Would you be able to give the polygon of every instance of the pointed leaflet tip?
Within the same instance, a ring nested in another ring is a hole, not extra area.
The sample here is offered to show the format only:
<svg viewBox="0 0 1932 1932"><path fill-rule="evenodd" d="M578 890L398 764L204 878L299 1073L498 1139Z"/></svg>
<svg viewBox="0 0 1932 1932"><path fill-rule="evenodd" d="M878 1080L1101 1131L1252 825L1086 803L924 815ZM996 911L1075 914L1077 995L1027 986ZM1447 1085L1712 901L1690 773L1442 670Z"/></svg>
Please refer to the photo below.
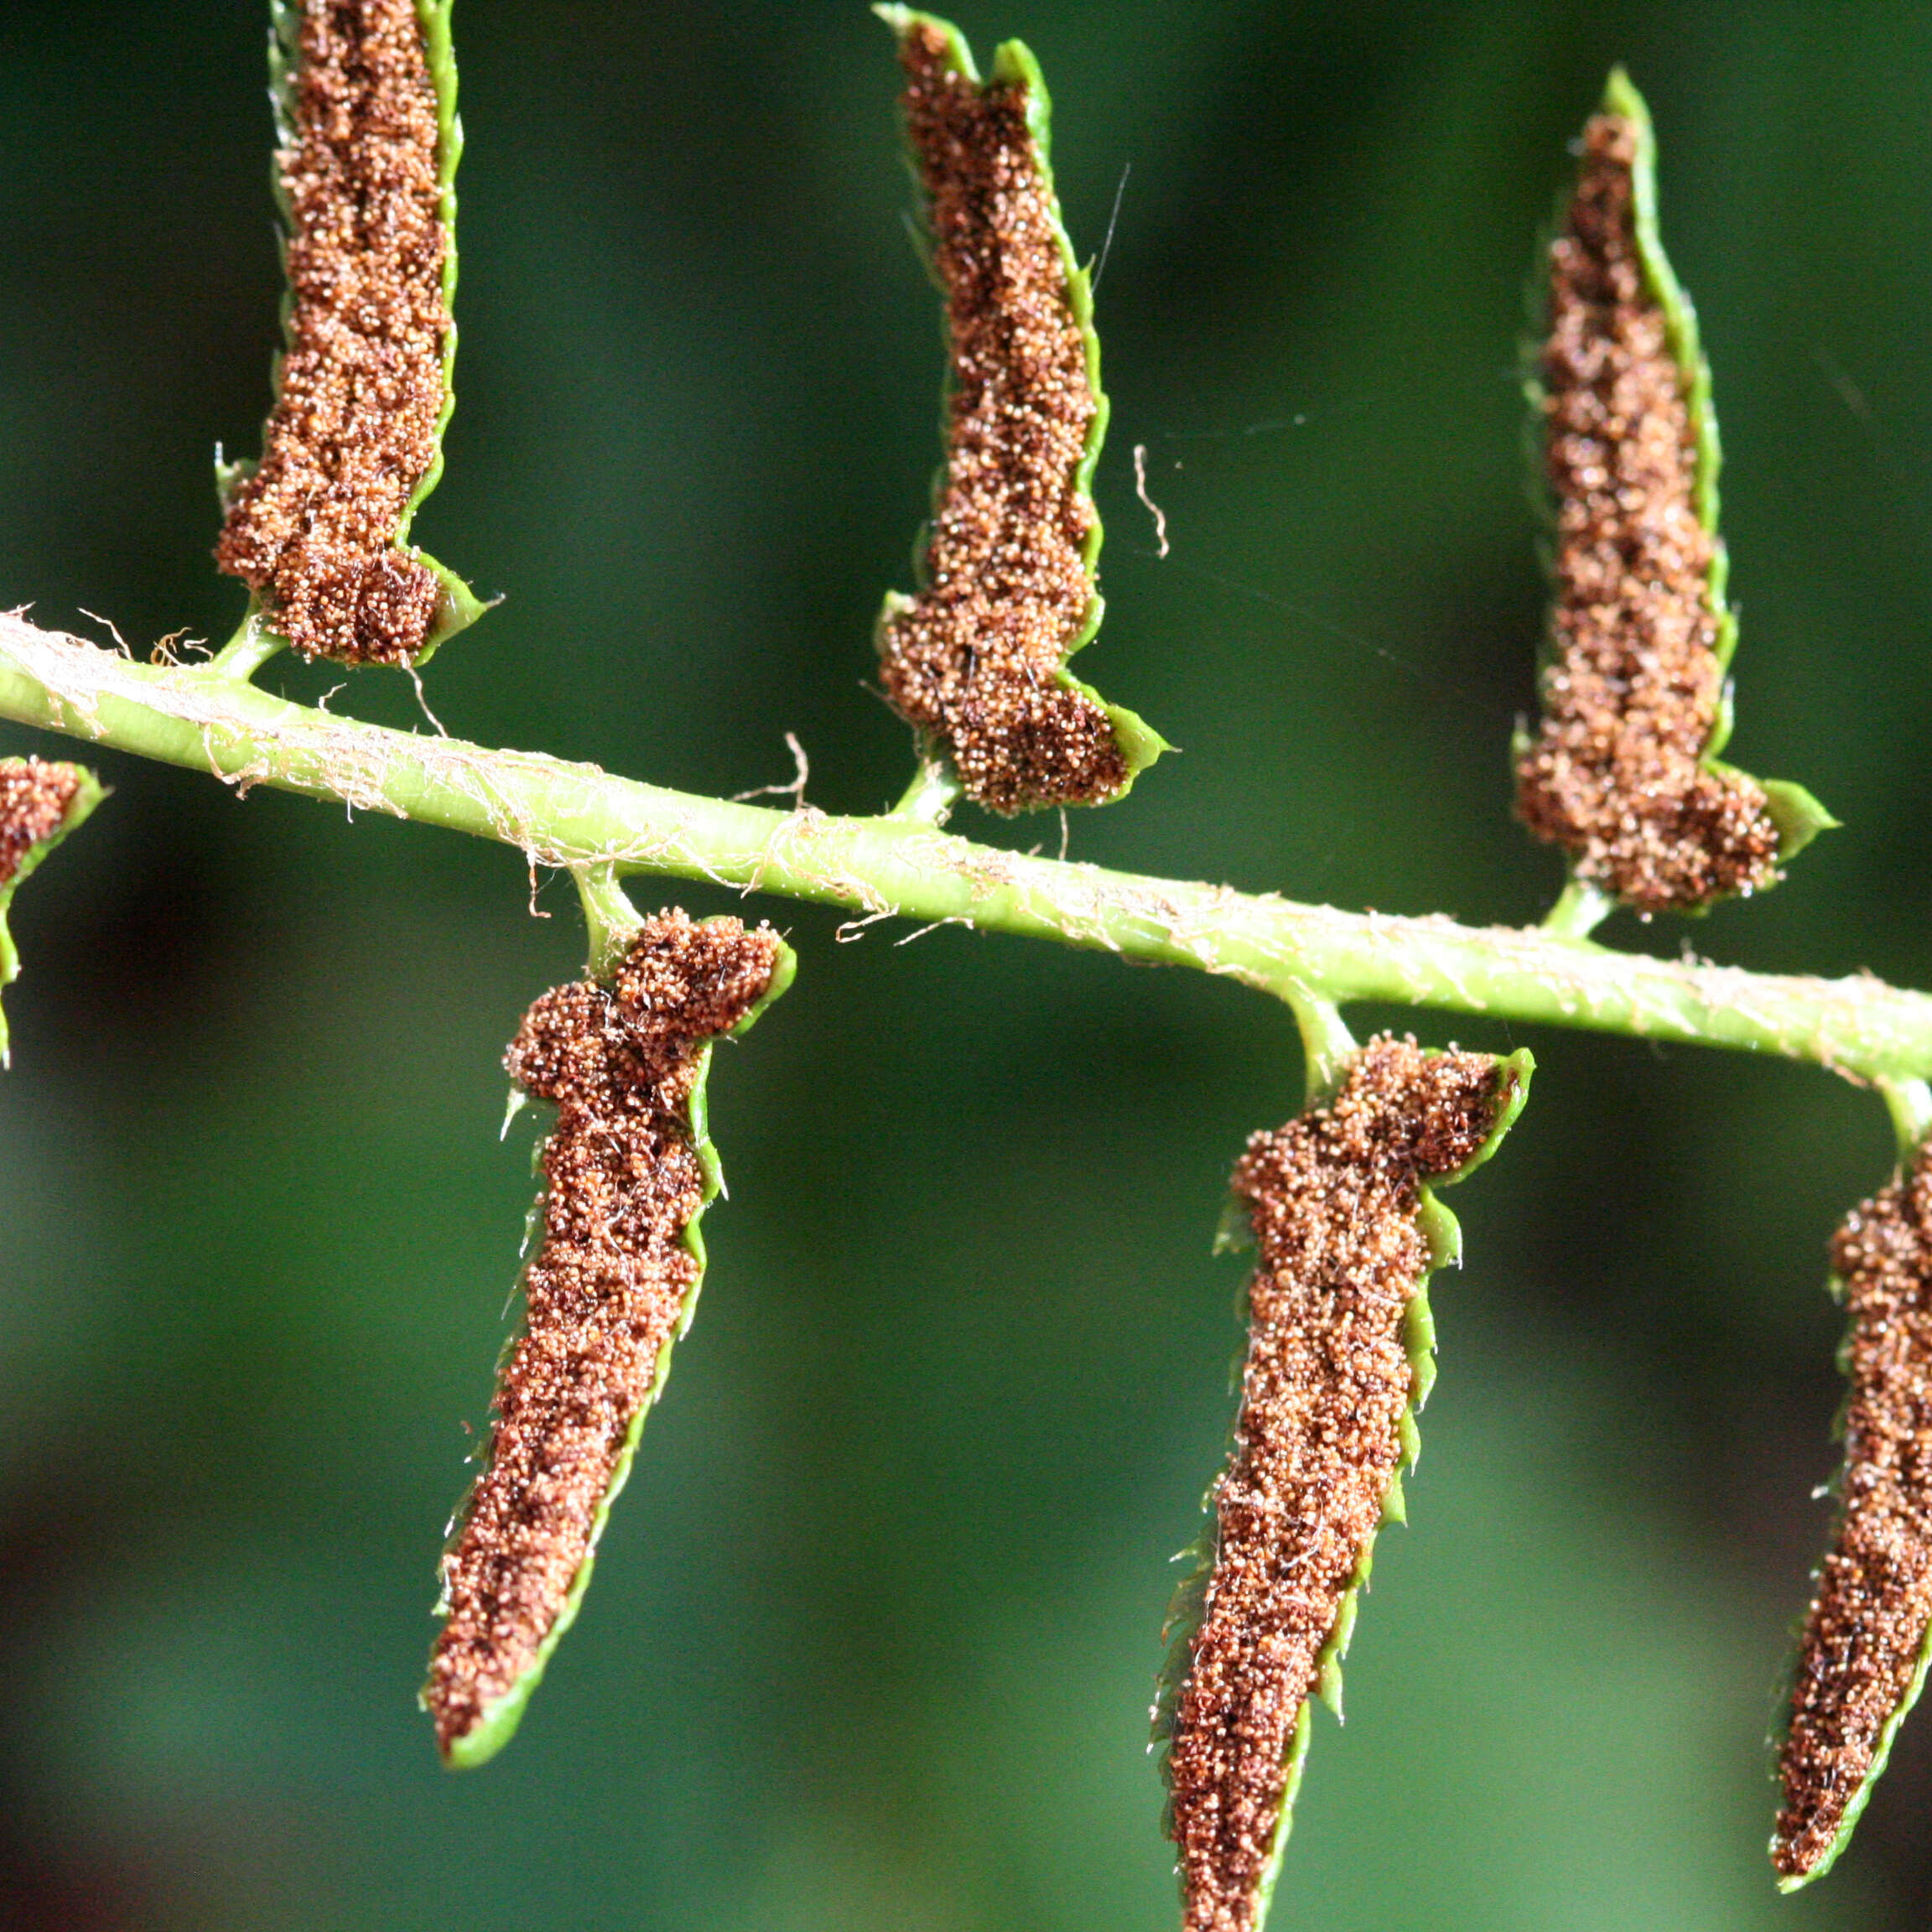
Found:
<svg viewBox="0 0 1932 1932"><path fill-rule="evenodd" d="M1610 69L1602 101L1602 112L1623 117L1637 123L1645 135L1650 134L1651 122L1646 102L1632 81L1627 69L1619 62Z"/></svg>
<svg viewBox="0 0 1932 1932"><path fill-rule="evenodd" d="M916 32L924 31L937 37L943 44L953 71L975 86L980 80L969 44L958 28L940 17L901 4L877 4L871 11L893 31L902 44Z"/></svg>
<svg viewBox="0 0 1932 1932"><path fill-rule="evenodd" d="M1766 781L1762 782L1770 814L1779 831L1781 860L1789 860L1809 845L1821 832L1841 828L1842 823L1805 787L1789 781Z"/></svg>

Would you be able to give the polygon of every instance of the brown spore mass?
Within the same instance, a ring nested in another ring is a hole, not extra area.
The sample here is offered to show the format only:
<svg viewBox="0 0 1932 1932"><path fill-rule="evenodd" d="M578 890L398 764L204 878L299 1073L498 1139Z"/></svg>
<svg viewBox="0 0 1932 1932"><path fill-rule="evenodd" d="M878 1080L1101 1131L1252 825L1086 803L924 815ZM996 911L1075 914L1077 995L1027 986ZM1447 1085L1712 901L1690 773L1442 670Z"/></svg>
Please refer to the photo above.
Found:
<svg viewBox="0 0 1932 1932"><path fill-rule="evenodd" d="M1834 1238L1831 1260L1852 1317L1846 1357L1851 1387L1844 1426L1846 1450L1840 1519L1803 1632L1781 1767L1784 1800L1771 1848L1774 1869L1787 1878L1810 1874L1829 1852L1872 1767L1883 1725L1903 1704L1932 1623L1932 1150L1921 1151L1909 1172L1850 1214Z"/></svg>
<svg viewBox="0 0 1932 1932"><path fill-rule="evenodd" d="M1384 1035L1358 1052L1333 1100L1275 1131L1256 1134L1234 1172L1233 1189L1249 1202L1260 1262L1249 1289L1250 1332L1232 1458L1213 1494L1218 1546L1176 1711L1167 1771L1187 1932L1249 1932L1285 1797L1287 1753L1352 1578L1374 1534L1403 1454L1400 1421L1413 1397L1413 1372L1405 1344L1405 1315L1429 1264L1427 1241L1418 1223L1422 1182L1458 1171L1478 1154L1496 1124L1501 1075L1489 1056L1456 1052L1434 1055Z"/></svg>
<svg viewBox="0 0 1932 1932"><path fill-rule="evenodd" d="M1001 813L1044 805L1099 802L1119 792L1130 774L1104 708L1059 681L1067 652L1085 625L1095 592L1084 551L1096 515L1078 479L1098 407L1080 330L1072 309L1049 183L1027 122L1026 89L1015 82L979 86L953 68L944 34L916 23L901 41L909 134L927 193L935 264L948 299L952 380L948 462L926 554L927 586L915 600L894 601L880 627L882 683L900 715L945 743L968 797Z"/></svg>
<svg viewBox="0 0 1932 1932"><path fill-rule="evenodd" d="M1719 716L1724 683L1710 582L1715 540L1697 516L1697 442L1662 309L1646 286L1635 237L1633 174L1639 132L1628 117L1602 113L1587 124L1580 181L1564 231L1551 247L1550 333L1542 356L1548 474L1557 512L1553 662L1543 676L1541 730L1518 766L1518 812L1533 833L1570 851L1576 870L1641 911L1692 908L1774 881L1780 841L1761 787L1745 775L1711 771L1701 763Z"/></svg>
<svg viewBox="0 0 1932 1932"><path fill-rule="evenodd" d="M533 1664L591 1547L595 1523L634 1420L653 1398L662 1355L675 1335L700 1270L683 1238L703 1203L704 1184L689 1117L704 1044L738 1026L770 989L781 946L770 927L748 931L735 919L697 924L675 910L646 923L610 989L589 980L551 989L532 1005L506 1055L507 1070L527 1093L555 1103L556 1120L543 1151L542 1242L523 1278L527 1320L501 1373L489 1457L444 1566L447 1619L434 1648L425 1698L443 1750L470 1732Z"/></svg>
<svg viewBox="0 0 1932 1932"><path fill-rule="evenodd" d="M59 830L83 779L73 766L29 758L0 759L0 889L12 882L28 853Z"/></svg>
<svg viewBox="0 0 1932 1932"><path fill-rule="evenodd" d="M403 511L433 463L446 383L442 352L452 321L442 285L448 240L440 216L438 105L414 0L309 0L303 14L292 101L292 138L278 158L291 224L285 250L291 298L288 345L261 464L233 488L216 553L220 569L246 581L297 652L347 662L407 664L423 648L436 619L441 585L427 564L393 545Z"/></svg>

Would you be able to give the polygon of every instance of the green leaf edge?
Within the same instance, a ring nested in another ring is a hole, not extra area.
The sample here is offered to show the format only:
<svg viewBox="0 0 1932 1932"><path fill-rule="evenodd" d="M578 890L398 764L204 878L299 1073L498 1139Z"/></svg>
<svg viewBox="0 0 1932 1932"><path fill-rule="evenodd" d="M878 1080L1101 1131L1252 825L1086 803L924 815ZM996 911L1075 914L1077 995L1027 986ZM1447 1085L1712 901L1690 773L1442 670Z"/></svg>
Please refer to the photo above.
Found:
<svg viewBox="0 0 1932 1932"><path fill-rule="evenodd" d="M1727 678L1716 717L1700 761L1709 771L1748 779L1765 793L1768 812L1779 832L1780 865L1796 858L1820 833L1842 825L1808 789L1793 782L1760 780L1721 759L1735 725L1735 705L1728 675L1740 636L1737 615L1727 601L1729 556L1719 527L1722 447L1708 358L1703 354L1694 302L1675 274L1663 247L1658 210L1656 137L1647 104L1620 63L1609 74L1599 111L1629 120L1635 129L1637 152L1632 171L1634 242L1647 288L1663 314L1667 342L1677 363L1698 454L1696 497L1699 522L1712 542L1707 591L1718 629L1716 653ZM1547 501L1547 486L1541 480L1540 423L1543 392L1536 373L1536 348L1526 344L1526 387L1533 408L1529 439L1541 497ZM1521 730L1512 738L1512 764L1519 764L1530 738ZM1709 904L1678 910L1692 917L1708 912ZM1543 663L1551 662L1554 640L1546 638ZM1537 251L1540 270L1548 253L1545 245ZM1576 879L1573 860L1566 867L1566 880Z"/></svg>
<svg viewBox="0 0 1932 1932"><path fill-rule="evenodd" d="M1436 1191L1461 1182L1493 1156L1525 1105L1536 1062L1526 1047L1498 1059L1503 1088L1494 1122L1483 1145L1463 1166L1421 1187L1416 1223L1428 1244L1428 1257L1405 1314L1405 1345L1414 1377L1414 1395L1400 1423L1403 1452L1384 1498L1382 1521L1406 1524L1405 1478L1419 1460L1420 1441L1416 1420L1436 1383L1436 1327L1428 1293L1430 1278L1439 1269L1462 1265L1461 1226L1454 1214L1436 1197ZM1286 1776L1281 1807L1255 1895L1251 1932L1263 1932L1292 1826L1293 1809L1304 1776L1316 1698L1342 1718L1342 1668L1353 1631L1360 1596L1368 1585L1373 1566L1374 1535L1365 1545L1339 1605L1333 1632L1318 1654L1314 1697L1304 1698L1285 1758ZM1212 1483L1202 1504L1208 1519L1200 1535L1182 1555L1192 1566L1177 1589L1161 1634L1169 1649L1158 1679L1152 1728L1154 1742L1165 1747L1170 1742L1191 1639L1197 1628L1216 1552ZM1228 1211L1224 1208L1214 1252L1250 1244L1230 1237ZM1235 1360L1230 1380L1239 1389L1245 1349ZM1237 1300L1245 1325L1245 1283ZM1171 1798L1162 1824L1171 1835ZM1163 1748L1161 1770L1166 1779L1168 1758Z"/></svg>
<svg viewBox="0 0 1932 1932"><path fill-rule="evenodd" d="M1054 679L1060 688L1083 696L1105 713L1128 770L1120 787L1102 798L1083 802L1098 807L1125 797L1137 776L1174 746L1134 711L1111 703L1071 672L1068 661L1096 637L1104 614L1104 600L1098 589L1098 563L1105 531L1091 489L1110 417L1110 403L1101 382L1101 349L1094 322L1090 271L1078 263L1062 218L1051 164L1051 97L1037 60L1026 44L1015 39L996 47L989 80L983 83L964 34L948 20L904 5L879 3L871 10L902 41L916 27L929 27L944 37L952 69L973 85L1013 85L1020 86L1066 278L1067 303L1080 330L1094 413L1076 477L1076 488L1093 513L1092 525L1082 548L1090 598L1081 625L1067 647ZM899 593L888 593L875 632L877 638L906 600ZM915 240L930 270L930 237L922 219L914 224ZM942 436L949 434L950 375L942 401ZM943 494L947 469L943 462L934 476L934 501ZM923 572L924 531L915 539L915 569ZM907 154L917 184L917 158L907 146ZM921 184L917 204L923 212L926 197Z"/></svg>
<svg viewBox="0 0 1932 1932"><path fill-rule="evenodd" d="M18 886L38 868L45 858L91 815L108 792L91 769L65 761L53 761L55 768L75 776L79 787L69 802L60 824L48 835L26 850L11 878L0 889L0 989L13 983L20 974L18 949L8 928L8 917ZM0 1005L0 1066L10 1063L10 1035L3 1009Z"/></svg>
<svg viewBox="0 0 1932 1932"><path fill-rule="evenodd" d="M1662 246L1656 179L1657 143L1648 105L1620 63L1611 70L1603 98L1602 111L1629 119L1637 132L1637 153L1633 169L1635 245L1647 287L1663 313L1667 340L1677 361L1698 454L1696 498L1699 522L1712 542L1711 563L1707 580L1711 605L1718 625L1716 654L1727 679L1719 712L1700 762L1717 774L1752 776L1720 758L1735 725L1735 705L1727 678L1740 636L1737 615L1727 602L1729 554L1719 528L1722 447L1709 361L1703 352L1694 303L1675 276ZM1840 823L1806 788L1792 782L1753 780L1765 792L1768 812L1779 834L1779 862L1789 862L1824 830L1839 828Z"/></svg>
<svg viewBox="0 0 1932 1932"><path fill-rule="evenodd" d="M443 1760L452 1771L477 1768L491 1759L512 1739L558 1644L574 1622L595 1570L595 1554L612 1506L626 1485L647 1417L659 1400L668 1379L673 1348L690 1330L709 1260L699 1223L705 1210L724 1189L722 1162L709 1131L707 1084L714 1039L699 1050L699 1069L688 1099L686 1124L704 1182L700 1205L683 1230L682 1241L699 1270L680 1306L678 1325L657 1358L650 1396L633 1419L593 1521L585 1554L559 1612L530 1666L501 1697L488 1706L476 1726L451 1744ZM768 990L739 1023L719 1038L740 1038L790 986L796 974L797 955L783 941Z"/></svg>
<svg viewBox="0 0 1932 1932"><path fill-rule="evenodd" d="M455 406L454 372L458 334L454 309L458 274L456 173L464 148L464 133L457 105L457 74L451 29L452 0L414 0L438 105L439 216L447 239L441 288L451 319L443 346L444 392L430 464L400 515L391 543L435 574L440 588L437 619L413 664L420 668L442 643L474 622L498 601L480 599L460 576L407 539L415 512L440 480L444 468L444 437ZM298 63L302 0L269 0L268 64L278 151L293 139L293 86ZM286 233L293 218L273 157L270 167L272 192L283 225L278 244L285 267L280 314L284 344L288 340L293 300L286 279ZM225 513L234 486L258 467L258 460L225 460L218 454L214 466L217 495ZM258 619L262 632L278 636L257 596L252 595L243 622ZM279 401L283 352L278 351L272 361L272 391Z"/></svg>

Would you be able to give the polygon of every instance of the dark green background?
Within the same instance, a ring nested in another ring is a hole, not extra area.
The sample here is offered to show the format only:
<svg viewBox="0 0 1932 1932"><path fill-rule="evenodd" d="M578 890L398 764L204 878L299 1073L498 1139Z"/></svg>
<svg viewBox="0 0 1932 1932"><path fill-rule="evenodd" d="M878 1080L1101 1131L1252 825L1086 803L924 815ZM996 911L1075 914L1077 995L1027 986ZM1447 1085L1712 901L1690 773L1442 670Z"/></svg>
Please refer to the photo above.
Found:
<svg viewBox="0 0 1932 1932"><path fill-rule="evenodd" d="M440 1534L486 1403L527 1193L524 1128L500 1147L501 1049L527 1000L578 963L571 896L498 849L104 756L115 797L23 900L13 1073L1 1088L0 1921L28 1928L678 1928L679 1932L1149 1932L1176 1921L1145 1721L1171 1572L1223 1442L1239 1265L1208 1255L1225 1174L1245 1135L1294 1109L1301 1073L1285 1017L1233 985L953 930L834 945L835 915L767 903L802 955L796 990L717 1071L713 1116L734 1189L708 1224L714 1272L576 1628L513 1748L483 1774L444 1774L415 1707ZM1505 750L1541 619L1514 374L1530 248L1610 60L1628 60L1659 123L1667 241L1703 312L1729 453L1725 513L1743 614L1737 760L1810 784L1846 821L1770 900L1607 938L1763 965L1927 982L1932 668L1932 13L1913 6L1014 3L960 8L976 46L1025 34L1055 86L1068 224L1094 250L1132 163L1099 300L1115 428L1099 476L1111 618L1082 672L1182 745L1119 808L1075 820L1073 855L1390 911L1534 919L1558 871L1509 822ZM1932 1912L1932 1722L1914 1726L1840 1872L1794 1902L1770 1889L1766 1731L1826 1514L1836 1317L1822 1292L1826 1235L1891 1157L1879 1103L1814 1070L1420 1016L1424 1037L1536 1049L1536 1093L1504 1157L1459 1195L1470 1265L1437 1285L1443 1363L1406 1531L1387 1534L1349 1667L1349 1726L1318 1729L1275 1924L1327 1932L1919 1926ZM870 619L906 564L936 449L937 307L903 236L890 40L860 5L464 0L462 401L423 540L504 605L434 664L429 699L450 729L716 792L786 779L797 731L823 808L877 809L907 775L906 735L868 689ZM0 46L0 594L55 625L225 635L241 594L212 571L211 449L255 449L276 309L259 9L245 0L3 0ZM335 703L407 724L407 686L366 673ZM1164 561L1131 487L1136 443L1174 539ZM963 813L960 829L1028 844L1059 829ZM337 678L278 667L266 682L314 695Z"/></svg>

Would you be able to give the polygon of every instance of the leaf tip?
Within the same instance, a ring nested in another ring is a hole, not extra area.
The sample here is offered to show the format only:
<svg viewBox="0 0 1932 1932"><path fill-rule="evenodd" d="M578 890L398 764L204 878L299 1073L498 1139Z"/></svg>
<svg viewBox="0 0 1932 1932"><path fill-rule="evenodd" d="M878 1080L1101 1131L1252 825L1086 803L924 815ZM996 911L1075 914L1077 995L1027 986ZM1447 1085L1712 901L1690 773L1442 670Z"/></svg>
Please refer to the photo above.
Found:
<svg viewBox="0 0 1932 1932"><path fill-rule="evenodd" d="M1647 136L1651 124L1646 101L1633 83L1625 65L1619 61L1610 69L1602 100L1602 112L1627 118L1638 123Z"/></svg>
<svg viewBox="0 0 1932 1932"><path fill-rule="evenodd" d="M1808 846L1820 833L1842 828L1842 823L1806 787L1789 781L1761 781L1768 813L1779 833L1780 862L1789 861Z"/></svg>

